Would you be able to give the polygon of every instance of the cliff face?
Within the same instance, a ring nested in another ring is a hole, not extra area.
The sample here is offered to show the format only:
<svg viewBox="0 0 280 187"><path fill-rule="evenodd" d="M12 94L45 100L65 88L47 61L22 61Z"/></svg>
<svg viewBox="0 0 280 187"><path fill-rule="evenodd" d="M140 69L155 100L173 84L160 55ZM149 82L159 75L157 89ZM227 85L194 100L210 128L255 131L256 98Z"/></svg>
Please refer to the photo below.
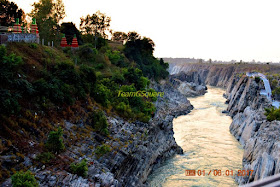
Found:
<svg viewBox="0 0 280 187"><path fill-rule="evenodd" d="M111 116L107 115L107 119L109 123L109 127L110 135L109 139L95 133L92 129L86 130L90 127L82 122L78 124L74 124L66 121L64 127L64 133L66 138L70 138L69 134L76 136L84 136L85 138L69 146L65 152L58 155L57 159L69 163L74 160L78 160L87 159L90 164L88 168L88 176L84 178L71 174L69 168L65 168L58 164L53 167L47 165L34 166L36 153L25 158L23 164L30 167L30 170L35 173L36 177L39 181L41 186L89 186L93 185L100 186L147 186L145 184L147 177L152 171L156 167L168 158L183 151L177 144L173 136L173 126L172 122L174 117L180 115L189 113L193 107L184 95L183 95L174 87L173 83L167 80L160 83L160 84L153 82L152 87L159 92L164 92L164 97L159 97L155 104L157 109L154 116L148 123L136 122L129 122L117 116ZM103 144L110 145L111 151L99 158L95 157L95 148ZM1 186L11 186L11 181L10 179Z"/></svg>
<svg viewBox="0 0 280 187"><path fill-rule="evenodd" d="M191 71L196 70L205 82L207 84L226 88L226 92L225 96L227 99L228 106L227 110L229 114L234 120L230 126L230 131L241 144L244 148L243 163L243 170L254 170L251 176L240 176L236 178L239 184L245 184L280 172L280 134L279 121L268 122L264 113L264 108L271 107L271 102L265 97L260 95L260 90L264 89L262 83L256 83L254 79L244 76L240 76L239 72L244 72L252 70L253 67L238 68L238 66L226 65L194 64L190 64L186 65L182 65L178 66L174 65L170 72L173 74L182 71L186 73Z"/></svg>
<svg viewBox="0 0 280 187"><path fill-rule="evenodd" d="M205 94L207 88L205 85L204 81L201 77L197 71L190 71L188 72L180 72L177 74L171 75L169 80L177 90L179 90L180 93L188 97L191 96L196 96Z"/></svg>
<svg viewBox="0 0 280 187"><path fill-rule="evenodd" d="M174 65L169 70L171 74L177 74L181 72L189 72L196 71L199 75L204 83L213 86L217 86L221 87L226 88L229 82L232 77L238 70L232 66L228 66L226 65L222 66L218 66L209 64L188 64L186 65L177 65L179 66Z"/></svg>
<svg viewBox="0 0 280 187"><path fill-rule="evenodd" d="M229 114L233 117L233 121L230 127L230 131L243 146L244 147L243 164L243 170L254 170L251 176L236 177L239 184L245 184L280 172L279 154L280 152L280 131L279 127L280 123L279 121L268 122L264 113L264 108L270 107L271 103L263 96L259 95L261 85L257 84L254 80L247 77L242 77L235 85L230 93L227 93L229 103L228 108ZM232 85L228 86L232 88Z"/></svg>

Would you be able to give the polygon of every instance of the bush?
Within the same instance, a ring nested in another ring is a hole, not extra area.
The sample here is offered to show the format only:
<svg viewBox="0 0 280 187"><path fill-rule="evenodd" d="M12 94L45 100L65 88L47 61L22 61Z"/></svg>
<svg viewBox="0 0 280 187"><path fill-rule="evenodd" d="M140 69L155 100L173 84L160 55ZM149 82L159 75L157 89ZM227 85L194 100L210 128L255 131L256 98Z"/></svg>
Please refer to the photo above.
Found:
<svg viewBox="0 0 280 187"><path fill-rule="evenodd" d="M22 172L19 172L15 173L12 177L12 183L13 187L38 187L39 185L35 178L30 171L25 172L25 173L21 171Z"/></svg>
<svg viewBox="0 0 280 187"><path fill-rule="evenodd" d="M110 104L110 101L109 101L112 96L111 91L111 90L104 85L100 83L101 84L97 84L93 92L94 100L106 107Z"/></svg>
<svg viewBox="0 0 280 187"><path fill-rule="evenodd" d="M102 111L98 110L99 111L94 111L92 117L92 126L99 132L104 135L108 135L109 134L108 127L108 123L106 117Z"/></svg>
<svg viewBox="0 0 280 187"><path fill-rule="evenodd" d="M111 151L111 149L109 145L104 144L102 145L97 147L95 151L95 153L97 156L99 158L107 153Z"/></svg>
<svg viewBox="0 0 280 187"><path fill-rule="evenodd" d="M47 164L48 163L53 159L54 159L55 156L50 152L46 152L39 154L36 158L36 160L40 161L42 164Z"/></svg>
<svg viewBox="0 0 280 187"><path fill-rule="evenodd" d="M46 143L46 148L50 151L54 153L58 153L63 150L64 150L65 146L64 146L62 138L61 139L62 133L62 129L59 127L57 131L51 131L48 137L48 139Z"/></svg>
<svg viewBox="0 0 280 187"><path fill-rule="evenodd" d="M130 117L134 116L132 114L131 106L130 108L129 104L125 104L124 102L120 102L116 107L116 109L119 113L125 117Z"/></svg>
<svg viewBox="0 0 280 187"><path fill-rule="evenodd" d="M259 78L261 77L255 77L256 84L257 83L259 83L261 79Z"/></svg>
<svg viewBox="0 0 280 187"><path fill-rule="evenodd" d="M0 89L0 113L3 114L15 114L19 112L21 107L20 106L18 102L19 95L10 93L10 91L5 89Z"/></svg>
<svg viewBox="0 0 280 187"><path fill-rule="evenodd" d="M111 62L112 64L117 65L121 58L120 53L119 51L114 51L108 50L107 49L106 54Z"/></svg>
<svg viewBox="0 0 280 187"><path fill-rule="evenodd" d="M266 111L265 114L267 116L267 120L269 121L280 120L280 108L278 109L274 108L276 107L272 107L270 108L266 108L265 111Z"/></svg>
<svg viewBox="0 0 280 187"><path fill-rule="evenodd" d="M33 49L37 49L38 47L39 46L35 43L31 43L30 45L29 43L29 47Z"/></svg>
<svg viewBox="0 0 280 187"><path fill-rule="evenodd" d="M87 175L88 168L87 164L87 160L85 159L83 159L80 163L74 164L76 163L72 163L70 166L71 171L73 174L77 174L79 176L86 177Z"/></svg>

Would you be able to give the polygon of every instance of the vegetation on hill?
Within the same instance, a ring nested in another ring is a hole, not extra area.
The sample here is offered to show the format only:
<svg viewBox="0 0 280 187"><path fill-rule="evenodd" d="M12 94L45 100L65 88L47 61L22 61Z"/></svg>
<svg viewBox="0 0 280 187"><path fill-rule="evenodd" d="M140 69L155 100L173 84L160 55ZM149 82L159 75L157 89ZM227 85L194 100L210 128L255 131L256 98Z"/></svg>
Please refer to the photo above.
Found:
<svg viewBox="0 0 280 187"><path fill-rule="evenodd" d="M28 152L40 152L34 160L40 164L51 165L57 158L57 154L62 152L75 141L79 139L79 134L75 137L65 129L64 119L73 123L82 123L89 126L91 130L105 138L110 138L109 124L106 115L118 115L130 121L138 120L144 122L148 122L155 111L153 102L157 99L153 97L120 97L119 92L135 92L140 91L155 92L149 88L151 79L157 81L168 76L168 64L162 60L158 60L153 56L154 44L152 40L141 36L135 32L126 33L120 32L115 32L112 42L107 37L111 18L99 12L81 19L81 31L79 31L73 23L60 23L64 16L64 7L61 0L40 0L33 4L33 9L30 15L36 18L41 37L48 41L55 40L55 48L32 43L10 43L6 46L0 46L0 118L1 122L0 131L0 155L10 154L14 157L22 160ZM20 170L29 170L21 164L13 163L2 165L0 161L0 179L5 179ZM65 34L69 43L75 33L80 45L79 50L73 50L69 48L60 49L59 44L63 32ZM71 171L85 177L86 168L85 162L78 164L72 164ZM99 158L112 149L106 144L96 147L95 154ZM10 14L0 14L7 19L13 18ZM26 22L21 14L21 22ZM29 143L33 141L37 143Z"/></svg>

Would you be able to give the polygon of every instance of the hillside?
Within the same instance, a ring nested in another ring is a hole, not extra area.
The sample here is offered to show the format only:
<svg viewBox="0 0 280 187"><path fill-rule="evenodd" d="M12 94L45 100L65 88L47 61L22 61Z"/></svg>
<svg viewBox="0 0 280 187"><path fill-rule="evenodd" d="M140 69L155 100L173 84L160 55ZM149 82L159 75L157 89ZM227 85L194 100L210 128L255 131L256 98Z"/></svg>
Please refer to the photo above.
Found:
<svg viewBox="0 0 280 187"><path fill-rule="evenodd" d="M71 171L70 164L79 161L77 159L89 154L99 158L108 152L113 153L115 149L119 150L129 147L133 139L120 139L112 136L112 128L117 128L109 121L114 116L127 123L139 123L148 122L155 113L157 107L152 103L158 99L154 97L119 97L119 92L131 92L135 91L156 92L148 85L153 81L164 78L168 73L165 69L167 64L162 64L151 55L140 54L143 60L147 59L145 65L133 60L134 54L129 50L135 46L128 47L115 42L109 42L98 50L89 44L81 46L79 50L72 52L70 48L60 49L35 44L19 43L10 43L5 47L0 45L0 70L1 74L0 99L1 108L0 145L0 178L1 182L20 170L24 171L44 167L60 169L62 171ZM75 156L66 154L72 146L80 147L86 144L87 150L74 151ZM61 136L56 138L57 142L50 143L51 134ZM156 71L152 73L145 70L146 66L154 68ZM115 140L119 142L117 147L112 145ZM93 138L89 144L88 140L89 136ZM121 122L118 128L124 129Z"/></svg>

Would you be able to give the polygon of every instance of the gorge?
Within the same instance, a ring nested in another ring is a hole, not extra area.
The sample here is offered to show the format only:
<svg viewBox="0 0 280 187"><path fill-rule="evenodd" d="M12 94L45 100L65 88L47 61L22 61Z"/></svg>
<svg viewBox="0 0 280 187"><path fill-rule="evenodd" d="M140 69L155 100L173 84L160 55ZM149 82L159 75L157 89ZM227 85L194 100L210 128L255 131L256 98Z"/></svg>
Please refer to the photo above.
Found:
<svg viewBox="0 0 280 187"><path fill-rule="evenodd" d="M228 103L227 111L229 116L231 116L233 120L230 126L230 132L240 143L244 148L244 152L242 164L243 166L242 170L254 170L251 176L242 176L236 177L236 181L240 184L245 184L274 174L279 173L279 127L279 121L268 122L264 113L265 108L271 107L272 103L264 96L260 94L260 90L265 88L261 82L257 82L252 78L245 76L245 72L256 71L274 73L280 69L278 65L273 66L249 64L242 65L228 64L223 64L219 65L215 64L189 64L179 65L172 64L170 68L171 74L180 74L195 71L200 75L202 80L208 85L221 87L226 89L226 93L224 95L227 99L226 103Z"/></svg>

